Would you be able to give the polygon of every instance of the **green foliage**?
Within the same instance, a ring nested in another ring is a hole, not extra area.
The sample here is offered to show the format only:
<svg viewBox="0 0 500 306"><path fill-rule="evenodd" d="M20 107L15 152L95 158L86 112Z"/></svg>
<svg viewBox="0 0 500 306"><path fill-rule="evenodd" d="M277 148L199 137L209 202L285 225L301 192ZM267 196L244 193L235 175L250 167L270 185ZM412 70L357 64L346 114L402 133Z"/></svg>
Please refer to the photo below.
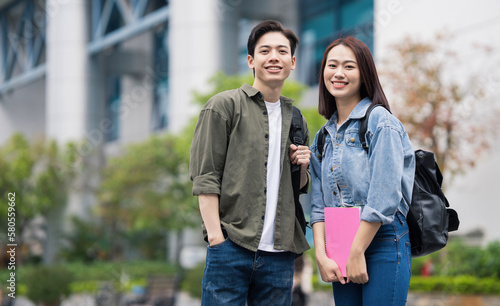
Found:
<svg viewBox="0 0 500 306"><path fill-rule="evenodd" d="M157 239L165 240L166 230L179 229L199 223L199 217L196 198L192 197L192 184L189 177L189 152L192 135L187 136L187 131L177 135L166 134L152 137L142 142L129 145L123 155L110 159L104 171L101 185L98 194L99 202L98 213L107 229L110 243L110 250L116 257L118 238L125 239L131 244L138 244L147 258L154 258L158 248Z"/></svg>
<svg viewBox="0 0 500 306"><path fill-rule="evenodd" d="M67 194L74 174L74 161L73 154L69 147L62 149L53 141L51 142L41 139L34 141L28 140L23 134L17 133L12 135L0 149L0 195L3 202L6 206L9 200L13 202L12 207L3 206L0 210L0 242L5 243L4 239L7 239L7 212L10 217L15 217L15 240L21 250L23 249L23 236L24 230L31 220L40 215L44 216L66 203ZM18 257L18 262L24 262L32 260L36 261L40 259L29 252L31 248L26 248L27 252L19 252Z"/></svg>
<svg viewBox="0 0 500 306"><path fill-rule="evenodd" d="M102 287L103 281L95 280L91 280L89 281L76 281L72 282L70 286L70 290L72 294L87 293L95 294ZM147 287L147 282L146 278L139 278L137 279L131 279L124 283L118 286L119 282L114 284L114 289L123 292L130 292L134 286Z"/></svg>
<svg viewBox="0 0 500 306"><path fill-rule="evenodd" d="M500 242L496 241L491 243L484 248L466 245L462 240L451 240L445 248L438 252L422 257L412 259L412 275L419 275L422 267L425 262L431 260L434 266L434 275L447 276L454 276L469 275L488 278L489 277L500 278Z"/></svg>
<svg viewBox="0 0 500 306"><path fill-rule="evenodd" d="M430 277L412 276L410 283L410 291L427 292L439 292L455 294L477 294L496 295L500 295L500 279L496 278L482 278L465 275L460 276L438 276Z"/></svg>
<svg viewBox="0 0 500 306"><path fill-rule="evenodd" d="M111 282L116 290L123 292L127 292L135 285L145 286L147 277L151 275L178 275L178 267L163 261L138 261L116 262L105 262L95 261L91 263L74 262L65 264L63 267L56 267L53 273L66 277L70 274L71 278L69 285L69 293L79 293L86 292L95 293L103 282ZM50 281L53 277L46 278L42 271L49 272L53 271L53 267L28 265L24 265L16 270L17 283L16 283L18 295L27 295L28 289L43 282ZM8 276L9 271L5 269L0 271L0 285L6 288L5 280L9 279ZM66 271L59 274L60 270ZM38 276L38 279L33 278Z"/></svg>
<svg viewBox="0 0 500 306"><path fill-rule="evenodd" d="M100 211L102 217L112 222L118 219L128 228L132 230L155 229L178 229L190 224L196 220L192 218L195 206L191 191L192 185L188 176L189 158L189 148L182 136L167 135L161 136L154 136L143 142L130 145L122 156L110 159L104 173L99 195L101 204Z"/></svg>
<svg viewBox="0 0 500 306"><path fill-rule="evenodd" d="M194 100L195 104L203 105L213 96L219 93L227 90L239 88L244 83L251 85L253 84L253 74L229 76L222 72L217 72L208 82L209 86L211 86L211 91L204 93L197 91L193 92Z"/></svg>
<svg viewBox="0 0 500 306"><path fill-rule="evenodd" d="M305 108L301 108L301 111L305 118L306 118L309 130L310 142L311 145L313 141L316 134L326 122L326 119L318 113L318 109L315 107L309 107Z"/></svg>
<svg viewBox="0 0 500 306"><path fill-rule="evenodd" d="M22 134L16 133L0 148L0 195L6 202L8 193L15 194L16 204L23 204L15 206L16 227L20 234L29 220L38 215L44 215L56 207L65 203L68 184L73 173L69 171L61 171L61 165L72 165L73 159L68 148L61 150L55 142L48 142L44 140L30 141ZM7 230L3 223L7 220L7 209L1 209L0 213L1 231ZM22 238L18 233L17 238Z"/></svg>
<svg viewBox="0 0 500 306"><path fill-rule="evenodd" d="M74 275L74 279L78 281L89 281L93 280L118 282L125 279L137 279L144 278L152 274L158 274L173 275L177 273L177 269L174 265L159 261L123 261L121 262L94 262L90 264L80 263L70 263L66 265L67 269Z"/></svg>
<svg viewBox="0 0 500 306"><path fill-rule="evenodd" d="M206 264L202 263L191 269L185 271L180 287L181 287L181 290L187 292L193 297L201 298L202 290L201 284L204 272L205 265Z"/></svg>
<svg viewBox="0 0 500 306"><path fill-rule="evenodd" d="M29 272L25 281L27 289L27 297L31 300L37 303L56 303L60 302L61 297L68 296L70 293L70 284L72 281L72 274L65 268L61 266L39 266L34 268Z"/></svg>
<svg viewBox="0 0 500 306"><path fill-rule="evenodd" d="M66 261L90 262L102 256L100 254L109 252L110 248L108 240L103 230L102 226L98 225L96 220L90 221L86 221L75 216L71 218L72 224L72 229L70 233L63 234L63 238L66 242L60 251L59 256Z"/></svg>

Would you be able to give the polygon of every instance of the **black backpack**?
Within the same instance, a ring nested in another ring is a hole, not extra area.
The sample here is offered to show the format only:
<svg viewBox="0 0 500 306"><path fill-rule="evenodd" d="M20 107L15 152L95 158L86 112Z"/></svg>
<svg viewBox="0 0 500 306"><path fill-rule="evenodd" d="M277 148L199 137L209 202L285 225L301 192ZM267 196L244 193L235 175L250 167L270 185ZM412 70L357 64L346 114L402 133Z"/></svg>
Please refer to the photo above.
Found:
<svg viewBox="0 0 500 306"><path fill-rule="evenodd" d="M449 204L441 188L443 177L432 152L421 150L415 150L415 176L411 203L403 193L403 197L409 206L409 211L407 217L411 246L411 252L413 257L417 257L427 255L441 249L447 244L449 232L458 230L459 224L459 220L457 212L453 209L449 208ZM366 143L366 134L369 116L371 112L377 105L371 105L368 109L365 116L359 120L359 138L364 150L368 155L369 149ZM318 156L321 161L326 134L326 130L323 126L318 135L317 145L319 154Z"/></svg>
<svg viewBox="0 0 500 306"><path fill-rule="evenodd" d="M292 184L294 195L295 209L295 213L296 217L300 224L302 230L305 235L308 222L306 221L302 206L299 200L300 192L300 165L291 164L291 168L292 174L291 173L292 180ZM292 143L296 145L305 145L305 131L303 127L303 120L302 115L300 111L297 107L293 106L293 113L292 122L290 128L289 136Z"/></svg>

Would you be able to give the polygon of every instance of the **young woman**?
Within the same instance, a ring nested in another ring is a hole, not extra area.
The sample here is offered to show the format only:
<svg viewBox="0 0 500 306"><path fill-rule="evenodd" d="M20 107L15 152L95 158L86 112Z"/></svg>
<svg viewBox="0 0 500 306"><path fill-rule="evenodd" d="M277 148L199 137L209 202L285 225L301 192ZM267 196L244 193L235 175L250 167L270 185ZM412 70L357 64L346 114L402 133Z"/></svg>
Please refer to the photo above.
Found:
<svg viewBox="0 0 500 306"><path fill-rule="evenodd" d="M319 113L329 120L325 125L326 134L321 161L317 146L318 134L311 147L312 205L311 217L317 262L322 279L327 282L332 282L335 305L405 305L409 287L411 251L406 216L409 208L402 195L411 198L415 166L414 151L402 123L389 112L389 105L379 81L373 59L367 45L351 36L335 40L326 50L322 61L319 88ZM324 207L361 206L360 225L352 244L346 268L347 278L343 278L336 262L326 256L325 238ZM362 147L358 133L359 122L371 104L383 105L374 108L369 117L366 139L369 148L368 155Z"/></svg>

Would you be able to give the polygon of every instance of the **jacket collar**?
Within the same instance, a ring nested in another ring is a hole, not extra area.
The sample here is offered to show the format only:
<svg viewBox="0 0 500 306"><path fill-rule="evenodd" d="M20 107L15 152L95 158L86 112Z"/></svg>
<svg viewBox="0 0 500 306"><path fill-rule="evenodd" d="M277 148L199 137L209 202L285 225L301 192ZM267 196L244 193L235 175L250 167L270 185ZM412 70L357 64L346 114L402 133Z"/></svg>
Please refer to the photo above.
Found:
<svg viewBox="0 0 500 306"><path fill-rule="evenodd" d="M366 97L359 102L351 112L346 121L348 121L352 119L360 119L364 117L368 108L371 104L372 102L370 98ZM327 124L330 125L336 126L338 114L337 111L332 116L328 122Z"/></svg>
<svg viewBox="0 0 500 306"><path fill-rule="evenodd" d="M359 119L365 116L366 112L368 108L371 104L372 102L370 98L366 97L360 101L355 107L352 111L348 118L349 119Z"/></svg>

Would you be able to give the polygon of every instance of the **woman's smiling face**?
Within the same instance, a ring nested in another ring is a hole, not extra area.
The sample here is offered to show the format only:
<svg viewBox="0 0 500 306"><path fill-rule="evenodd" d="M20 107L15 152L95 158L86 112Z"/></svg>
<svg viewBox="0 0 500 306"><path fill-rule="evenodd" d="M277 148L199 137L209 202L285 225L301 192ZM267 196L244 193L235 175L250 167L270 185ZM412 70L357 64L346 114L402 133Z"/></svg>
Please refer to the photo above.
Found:
<svg viewBox="0 0 500 306"><path fill-rule="evenodd" d="M341 44L334 47L329 51L325 68L323 72L325 85L330 94L335 97L337 102L345 101L346 102L353 102L358 103L361 99L360 95L361 79L360 72L354 52L347 46Z"/></svg>

